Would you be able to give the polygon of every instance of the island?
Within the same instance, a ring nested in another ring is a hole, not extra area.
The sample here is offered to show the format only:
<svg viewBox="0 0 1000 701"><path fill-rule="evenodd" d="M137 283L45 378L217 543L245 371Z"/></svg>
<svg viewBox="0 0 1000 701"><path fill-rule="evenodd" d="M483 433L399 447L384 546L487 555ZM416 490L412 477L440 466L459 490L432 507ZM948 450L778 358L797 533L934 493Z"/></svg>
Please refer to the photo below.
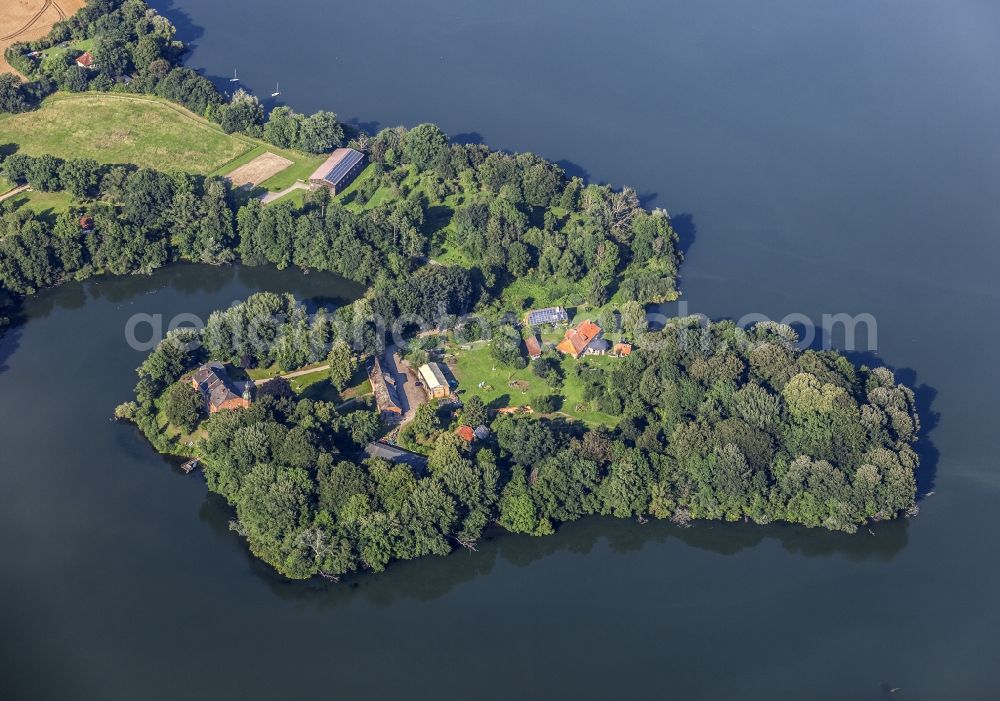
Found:
<svg viewBox="0 0 1000 701"><path fill-rule="evenodd" d="M134 398L118 407L116 416L135 423L157 450L203 472L208 488L233 506L232 527L254 554L286 577L297 579L384 570L391 562L471 548L487 533L552 534L561 524L595 514L635 520L785 522L846 532L915 512L918 420L913 393L885 368L857 367L836 351L802 350L792 328L767 321L745 329L731 322L678 317L655 329L647 323L646 307L678 299L679 240L668 212L644 210L634 190L584 182L537 155L453 142L432 123L365 134L324 111L307 116L281 106L266 113L258 98L240 89L224 96L211 81L180 64L185 49L170 23L139 0L92 0L41 39L10 45L5 59L28 80L0 74L0 325L17 316L19 300L49 286L102 274L143 274L178 261L330 271L366 286L363 297L338 308L311 308L289 295L261 293L211 315L204 328L175 330L141 363Z"/></svg>

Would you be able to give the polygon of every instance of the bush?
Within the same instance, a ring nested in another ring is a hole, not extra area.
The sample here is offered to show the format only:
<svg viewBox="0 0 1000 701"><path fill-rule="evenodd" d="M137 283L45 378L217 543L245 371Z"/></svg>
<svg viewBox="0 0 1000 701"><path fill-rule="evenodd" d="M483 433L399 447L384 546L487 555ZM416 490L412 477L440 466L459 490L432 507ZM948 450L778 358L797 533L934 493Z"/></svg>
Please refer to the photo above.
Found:
<svg viewBox="0 0 1000 701"><path fill-rule="evenodd" d="M561 406L561 398L557 395L544 395L535 399L532 407L537 413L547 414L558 410Z"/></svg>

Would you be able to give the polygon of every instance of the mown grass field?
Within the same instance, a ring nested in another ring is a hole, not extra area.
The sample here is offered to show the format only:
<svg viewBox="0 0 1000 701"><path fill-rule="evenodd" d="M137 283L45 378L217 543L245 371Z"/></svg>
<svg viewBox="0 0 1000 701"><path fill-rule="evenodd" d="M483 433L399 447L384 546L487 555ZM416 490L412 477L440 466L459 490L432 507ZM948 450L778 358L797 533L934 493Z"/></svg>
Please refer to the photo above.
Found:
<svg viewBox="0 0 1000 701"><path fill-rule="evenodd" d="M314 371L292 378L288 381L291 388L296 394L309 399L339 403L365 396L372 393L372 388L366 372L360 365L348 385L339 393L329 380L330 375L329 370L323 367L326 362L322 361L299 368L298 371L318 368ZM247 377L256 381L275 377L282 373L281 369L275 366L264 368L256 368L245 370Z"/></svg>
<svg viewBox="0 0 1000 701"><path fill-rule="evenodd" d="M53 218L57 215L69 211L76 203L72 196L67 192L54 192L50 193L31 190L19 194L8 199L6 204L14 209L27 208L41 215Z"/></svg>
<svg viewBox="0 0 1000 701"><path fill-rule="evenodd" d="M85 157L109 164L132 164L168 172L179 171L197 174L223 176L268 151L292 161L291 165L258 185L253 192L283 190L297 181L306 179L327 157L274 147L260 140L236 134L228 136L215 124L177 105L153 96L110 93L58 93L45 100L39 110L15 115L0 115L0 145L13 144L19 152L31 155L51 154L61 158Z"/></svg>
<svg viewBox="0 0 1000 701"><path fill-rule="evenodd" d="M83 93L79 94L58 94L46 99L38 110L19 114L0 116L0 142L17 144L19 152L31 155L51 154L61 158L84 157L103 163L126 163L168 171L184 171L199 174L208 174L250 151L256 145L246 140L224 134L218 127L184 109L153 97L112 94Z"/></svg>
<svg viewBox="0 0 1000 701"><path fill-rule="evenodd" d="M43 65L51 63L54 64L62 61L67 54L75 56L84 51L91 51L94 47L94 39L82 39L68 42L67 46L58 45L52 48L45 50L44 54Z"/></svg>
<svg viewBox="0 0 1000 701"><path fill-rule="evenodd" d="M479 396L486 404L495 408L504 407L532 406L541 396L556 395L562 397L562 407L553 415L570 417L590 424L612 426L617 424L618 418L595 410L591 403L583 400L584 384L574 371L574 364L601 371L609 369L620 360L606 356L591 356L579 360L563 357L562 363L565 379L562 387L556 391L544 380L536 376L530 367L520 370L496 364L491 357L489 345L483 345L472 350L450 349L450 354L455 357L455 364L449 363L449 367L459 384L459 396L464 400L473 395ZM479 386L482 381L487 385L484 389Z"/></svg>

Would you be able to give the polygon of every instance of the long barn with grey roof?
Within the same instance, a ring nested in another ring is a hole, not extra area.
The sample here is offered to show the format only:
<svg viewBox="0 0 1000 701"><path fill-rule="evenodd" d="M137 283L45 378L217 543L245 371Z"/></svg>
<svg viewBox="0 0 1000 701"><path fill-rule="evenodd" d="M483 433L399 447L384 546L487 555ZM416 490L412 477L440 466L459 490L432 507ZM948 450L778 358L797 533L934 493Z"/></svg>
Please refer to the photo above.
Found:
<svg viewBox="0 0 1000 701"><path fill-rule="evenodd" d="M310 177L310 184L315 187L324 186L330 189L334 195L343 191L363 169L365 164L365 154L350 148L337 148L328 158Z"/></svg>
<svg viewBox="0 0 1000 701"><path fill-rule="evenodd" d="M405 464L409 466L418 474L422 474L426 467L427 459L423 456L380 441L370 443L364 450L368 457L376 458L380 458L395 464Z"/></svg>

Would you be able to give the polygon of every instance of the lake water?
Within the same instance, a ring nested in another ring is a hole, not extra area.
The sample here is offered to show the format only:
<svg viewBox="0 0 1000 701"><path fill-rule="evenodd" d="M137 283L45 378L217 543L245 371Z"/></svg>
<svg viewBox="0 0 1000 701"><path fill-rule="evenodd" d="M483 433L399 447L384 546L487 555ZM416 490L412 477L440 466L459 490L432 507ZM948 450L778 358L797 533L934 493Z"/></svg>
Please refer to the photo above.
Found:
<svg viewBox="0 0 1000 701"><path fill-rule="evenodd" d="M368 128L435 120L450 134L511 150L533 150L595 180L636 186L647 205L666 207L683 229L687 251L682 284L689 309L712 316L869 313L878 320L877 358L917 386L926 430L920 516L849 536L796 528L706 524L689 529L597 519L567 526L550 539L503 537L468 553L407 563L348 585L283 582L253 560L227 526L228 509L150 450L133 428L107 421L116 404L128 398L140 355L124 345L124 321L133 313L205 313L259 289L288 290L307 297L348 297L355 291L329 277L262 270L173 267L150 278L96 281L44 293L26 305L27 322L0 342L0 527L4 540L0 585L0 693L5 699L380 698L993 699L999 693L1000 475L1000 373L997 368L1000 238L1000 6L986 1L867 0L734 2L543 0L402 2L156 0L195 46L188 65L224 79L236 68L248 88L268 96L280 80L282 98L303 112L325 107Z"/></svg>

